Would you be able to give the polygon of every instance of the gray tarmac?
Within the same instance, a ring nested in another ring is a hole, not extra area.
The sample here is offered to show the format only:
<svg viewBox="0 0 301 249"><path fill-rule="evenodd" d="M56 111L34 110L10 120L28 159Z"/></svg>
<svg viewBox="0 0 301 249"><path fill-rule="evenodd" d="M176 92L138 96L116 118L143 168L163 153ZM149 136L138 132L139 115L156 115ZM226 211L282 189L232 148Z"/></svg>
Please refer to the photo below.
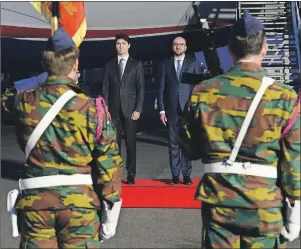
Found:
<svg viewBox="0 0 301 249"><path fill-rule="evenodd" d="M121 212L120 220L116 236L110 240L103 243L102 248L201 248L201 210L195 209L174 209L124 208ZM19 238L11 238L11 232L10 219L6 211L6 193L17 186L18 173L22 166L24 160L24 156L16 142L14 130L12 127L2 125L1 130L1 180L0 184L1 198L1 248L18 248ZM167 143L165 136L165 129L161 127L153 122L152 125L144 125L139 127L137 147L137 178L145 178L168 179L170 178ZM193 165L192 178L201 178L203 174L200 161L195 161ZM300 236L296 241L288 244L288 248L300 248ZM124 154L125 149L123 143L122 150L122 155L124 159L126 158ZM142 123L147 124L148 120L142 120Z"/></svg>

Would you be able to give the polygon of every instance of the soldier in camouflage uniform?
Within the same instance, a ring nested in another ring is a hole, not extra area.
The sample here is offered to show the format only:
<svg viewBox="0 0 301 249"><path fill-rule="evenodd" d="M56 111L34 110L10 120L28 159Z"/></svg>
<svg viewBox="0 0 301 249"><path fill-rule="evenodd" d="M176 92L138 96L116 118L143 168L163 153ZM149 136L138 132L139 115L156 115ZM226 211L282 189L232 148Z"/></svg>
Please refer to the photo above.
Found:
<svg viewBox="0 0 301 249"><path fill-rule="evenodd" d="M297 101L297 95L290 87L275 81L265 92L251 122L241 146L237 158L237 162L249 162L261 166L272 167L277 174L275 178L233 173L214 173L206 172L200 182L195 195L195 199L202 201L202 215L203 223L202 248L284 248L286 240L291 241L297 238L300 230L300 111L300 107ZM186 138L195 149L203 164L221 163L226 162L230 155L252 101L261 84L263 77L268 75L261 66L261 62L267 51L266 38L263 25L249 14L245 13L242 17L233 27L233 32L228 47L234 61L234 65L228 72L196 85L192 93L186 108L185 118L183 125ZM281 212L285 201L289 201L287 220L284 227L285 212ZM289 130L284 128L294 120Z"/></svg>
<svg viewBox="0 0 301 249"><path fill-rule="evenodd" d="M18 141L23 152L31 134L43 117L62 94L69 90L73 90L77 95L67 102L42 135L26 160L23 178L30 178L35 179L46 176L62 176L79 174L92 175L94 184L81 185L80 183L68 186L58 186L43 188L28 189L21 191L16 206L18 213L19 230L21 234L20 248L99 248L100 244L99 233L104 238L111 237L104 234L111 229L101 227L101 210L108 206L113 207L120 201L122 162L119 152L115 134L109 114L104 103L97 106L94 100L86 96L76 84L79 52L71 38L61 27L54 34L48 41L47 48L42 55L42 64L49 76L45 85L33 90L18 92L9 92L2 97L2 113L9 115L13 113L16 118L16 131ZM99 139L95 136L98 130ZM117 224L113 224L115 230Z"/></svg>

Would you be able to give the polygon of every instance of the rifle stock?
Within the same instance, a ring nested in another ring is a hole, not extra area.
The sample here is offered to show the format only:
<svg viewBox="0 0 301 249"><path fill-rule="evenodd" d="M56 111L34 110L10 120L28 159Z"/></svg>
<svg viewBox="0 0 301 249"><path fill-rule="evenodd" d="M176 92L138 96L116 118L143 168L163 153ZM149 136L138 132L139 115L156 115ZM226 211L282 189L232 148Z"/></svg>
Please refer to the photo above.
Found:
<svg viewBox="0 0 301 249"><path fill-rule="evenodd" d="M206 19L200 19L198 15L196 3L194 2L193 6L196 17L200 20L199 24L200 28L200 31L205 38L206 47L203 51L205 59L207 64L208 72L206 75L202 74L197 74L183 73L182 80L183 83L193 84L195 85L203 81L214 77L223 73L223 71L220 65L220 61L217 52L214 40L214 30L210 29L208 23ZM201 134L199 122L195 122L192 117L188 117L190 113L185 111L185 116L182 122L179 137L179 143L182 150L188 159L193 160L197 160L201 158L202 148L202 142L199 137L193 134Z"/></svg>
<svg viewBox="0 0 301 249"><path fill-rule="evenodd" d="M209 25L206 19L201 19L198 14L197 9L196 3L194 1L193 6L195 14L199 21L198 26L199 24L200 33L205 40L204 43L206 44L206 48L202 50L203 53L205 58L208 70L208 74L197 74L185 73L184 71L182 78L182 83L191 84L195 85L201 82L202 81L212 78L223 73L223 70L220 65L220 61L217 52L214 40L214 32L213 30L209 28Z"/></svg>

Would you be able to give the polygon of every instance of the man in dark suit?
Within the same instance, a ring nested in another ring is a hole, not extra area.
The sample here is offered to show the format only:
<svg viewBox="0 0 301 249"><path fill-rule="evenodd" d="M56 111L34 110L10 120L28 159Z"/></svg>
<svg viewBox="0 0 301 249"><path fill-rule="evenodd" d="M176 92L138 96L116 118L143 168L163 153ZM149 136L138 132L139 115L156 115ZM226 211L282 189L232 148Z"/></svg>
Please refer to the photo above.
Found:
<svg viewBox="0 0 301 249"><path fill-rule="evenodd" d="M127 171L127 175L126 184L135 184L136 168L136 129L138 120L143 110L144 94L145 85L144 84L144 70L141 62L129 56L130 38L124 34L120 34L115 37L117 56L106 64L103 84L102 89L102 94L108 105L112 120L116 128L117 138L120 151L121 151L121 144L122 130L123 128L127 153L126 167Z"/></svg>
<svg viewBox="0 0 301 249"><path fill-rule="evenodd" d="M192 183L190 176L192 167L191 163L181 150L178 141L180 129L180 122L183 111L194 85L182 83L182 78L183 72L198 74L201 74L201 67L195 58L188 58L184 55L187 49L185 38L178 37L174 39L172 47L174 55L172 58L163 60L159 67L158 73L159 91L158 101L160 113L160 120L165 126L168 125L169 158L172 177L170 184L176 184L180 182L179 178L181 170L183 175L183 182L188 185ZM163 102L165 98L166 102Z"/></svg>

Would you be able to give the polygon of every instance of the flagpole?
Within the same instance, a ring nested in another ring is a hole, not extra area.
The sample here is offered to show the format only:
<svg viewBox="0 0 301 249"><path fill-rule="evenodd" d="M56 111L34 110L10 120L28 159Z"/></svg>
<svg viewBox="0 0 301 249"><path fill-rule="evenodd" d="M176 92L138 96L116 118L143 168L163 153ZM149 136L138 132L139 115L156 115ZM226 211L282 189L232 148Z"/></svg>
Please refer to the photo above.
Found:
<svg viewBox="0 0 301 249"><path fill-rule="evenodd" d="M53 1L52 4L52 13L51 26L52 36L54 33L58 28L59 11L59 2L57 1Z"/></svg>

